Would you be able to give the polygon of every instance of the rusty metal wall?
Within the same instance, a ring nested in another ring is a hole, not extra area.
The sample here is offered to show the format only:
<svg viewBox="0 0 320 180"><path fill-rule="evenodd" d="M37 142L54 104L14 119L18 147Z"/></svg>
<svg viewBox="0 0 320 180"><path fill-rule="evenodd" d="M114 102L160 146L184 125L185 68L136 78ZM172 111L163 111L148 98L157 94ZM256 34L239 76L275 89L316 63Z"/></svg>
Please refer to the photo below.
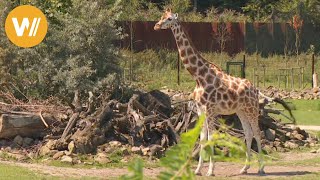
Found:
<svg viewBox="0 0 320 180"><path fill-rule="evenodd" d="M131 33L133 34L133 49L136 51L140 51L146 49L161 49L165 48L167 49L176 50L176 43L173 36L171 30L166 30L156 31L155 32L153 28L156 22L150 21L145 22L140 21L136 21L132 22L122 22L118 24L122 27L124 33L129 35L119 43L122 48L130 48L131 40ZM183 22L182 24L187 32L193 43L198 50L208 52L220 51L219 44L216 39L218 24L216 23L205 23ZM244 23L227 23L228 28L227 28L230 33L230 41L227 41L225 47L225 51L231 54L236 54L244 50ZM130 31L131 26L133 31L131 32Z"/></svg>
<svg viewBox="0 0 320 180"><path fill-rule="evenodd" d="M293 52L294 48L295 36L294 31L290 25L286 23L249 23L242 22L238 23L226 23L227 30L230 38L226 43L224 51L231 55L244 51L251 53L257 52L263 55L276 54L283 54L286 45L289 51ZM124 33L128 36L118 43L118 45L123 48L130 48L132 33L133 51L141 51L147 49L167 49L176 50L176 44L171 30L154 31L153 28L156 22L152 21L136 21L132 22L128 21L121 22L117 24L122 27ZM218 29L221 25L215 22L211 23L201 22L182 22L182 24L186 30L189 36L198 50L206 52L211 52L220 51L220 47L217 39L218 33ZM320 46L320 42L315 37L320 37L320 31L310 24L305 24L302 31L301 40L301 52L307 51L311 44L315 45L317 50Z"/></svg>

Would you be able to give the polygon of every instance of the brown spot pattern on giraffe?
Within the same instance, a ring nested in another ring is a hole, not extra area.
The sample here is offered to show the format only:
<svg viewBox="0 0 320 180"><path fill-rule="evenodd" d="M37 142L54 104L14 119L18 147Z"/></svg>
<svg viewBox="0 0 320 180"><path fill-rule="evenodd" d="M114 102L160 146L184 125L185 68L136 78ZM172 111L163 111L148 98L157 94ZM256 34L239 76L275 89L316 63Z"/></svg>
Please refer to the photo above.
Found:
<svg viewBox="0 0 320 180"><path fill-rule="evenodd" d="M203 97L202 96L200 100L201 104L205 105L207 101L205 101L207 100Z"/></svg>
<svg viewBox="0 0 320 180"><path fill-rule="evenodd" d="M198 62L198 67L200 67L204 65L202 61L200 59Z"/></svg>
<svg viewBox="0 0 320 180"><path fill-rule="evenodd" d="M230 98L232 101L236 101L237 99L237 95L235 91L233 90L228 89L228 94Z"/></svg>
<svg viewBox="0 0 320 180"><path fill-rule="evenodd" d="M213 91L214 89L214 87L212 86L207 86L205 89L206 92L209 93Z"/></svg>
<svg viewBox="0 0 320 180"><path fill-rule="evenodd" d="M193 52L191 48L189 48L191 47L187 48L187 53L189 57L192 53L193 55Z"/></svg>
<svg viewBox="0 0 320 180"><path fill-rule="evenodd" d="M208 71L207 67L202 67L204 68L199 69L198 75L202 77L206 76L205 75Z"/></svg>
<svg viewBox="0 0 320 180"><path fill-rule="evenodd" d="M178 45L181 46L183 45L183 39L180 38L177 42Z"/></svg>
<svg viewBox="0 0 320 180"><path fill-rule="evenodd" d="M223 94L223 100L226 101L228 100L228 95L227 94Z"/></svg>
<svg viewBox="0 0 320 180"><path fill-rule="evenodd" d="M232 82L231 88L235 90L239 89L238 88L238 84L234 82Z"/></svg>
<svg viewBox="0 0 320 180"><path fill-rule="evenodd" d="M220 92L217 92L217 100L220 101L221 100L221 96Z"/></svg>
<svg viewBox="0 0 320 180"><path fill-rule="evenodd" d="M207 74L206 78L206 82L209 84L212 84L214 79L214 78L211 74Z"/></svg>
<svg viewBox="0 0 320 180"><path fill-rule="evenodd" d="M184 49L182 49L181 52L181 54L180 54L182 58L185 57L186 53Z"/></svg>
<svg viewBox="0 0 320 180"><path fill-rule="evenodd" d="M221 107L224 109L226 109L226 104L223 100L221 103Z"/></svg>
<svg viewBox="0 0 320 180"><path fill-rule="evenodd" d="M197 69L194 67L187 67L187 70L193 75L194 75Z"/></svg>
<svg viewBox="0 0 320 180"><path fill-rule="evenodd" d="M184 44L185 46L189 46L189 42L186 40L185 39Z"/></svg>
<svg viewBox="0 0 320 180"><path fill-rule="evenodd" d="M199 77L198 79L201 86L203 87L207 84L206 83L204 79Z"/></svg>
<svg viewBox="0 0 320 180"><path fill-rule="evenodd" d="M197 61L196 56L191 56L190 59L191 64L194 65L195 65Z"/></svg>

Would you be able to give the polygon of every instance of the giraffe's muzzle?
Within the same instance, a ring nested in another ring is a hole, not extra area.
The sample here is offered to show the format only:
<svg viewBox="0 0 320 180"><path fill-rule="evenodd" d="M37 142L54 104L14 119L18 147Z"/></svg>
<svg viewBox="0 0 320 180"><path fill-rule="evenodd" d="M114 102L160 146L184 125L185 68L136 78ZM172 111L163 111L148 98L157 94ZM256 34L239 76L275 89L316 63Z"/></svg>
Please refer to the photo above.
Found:
<svg viewBox="0 0 320 180"><path fill-rule="evenodd" d="M156 31L161 29L160 24L158 22L156 25L155 23L154 30L156 30Z"/></svg>

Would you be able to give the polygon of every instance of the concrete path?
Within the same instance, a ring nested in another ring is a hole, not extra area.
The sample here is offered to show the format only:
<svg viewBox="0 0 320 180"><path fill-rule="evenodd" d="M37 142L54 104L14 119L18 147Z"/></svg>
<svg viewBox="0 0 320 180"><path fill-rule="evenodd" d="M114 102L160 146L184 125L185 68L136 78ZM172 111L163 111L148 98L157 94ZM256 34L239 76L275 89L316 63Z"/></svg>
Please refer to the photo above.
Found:
<svg viewBox="0 0 320 180"><path fill-rule="evenodd" d="M301 129L307 130L320 131L320 126L305 125L288 125L291 127L299 127Z"/></svg>

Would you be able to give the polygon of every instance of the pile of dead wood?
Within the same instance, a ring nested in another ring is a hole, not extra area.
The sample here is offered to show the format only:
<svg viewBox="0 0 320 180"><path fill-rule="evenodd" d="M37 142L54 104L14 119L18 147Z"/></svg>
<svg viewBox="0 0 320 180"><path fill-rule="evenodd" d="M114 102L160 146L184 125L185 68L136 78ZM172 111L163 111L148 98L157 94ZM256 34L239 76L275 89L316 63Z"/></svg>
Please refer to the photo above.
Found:
<svg viewBox="0 0 320 180"><path fill-rule="evenodd" d="M69 107L60 105L52 106L50 102L34 104L17 101L12 97L7 97L6 102L0 103L0 137L8 140L6 141L0 141L0 146L11 146L15 148L22 148L33 147L36 154L52 156L55 159L61 159L67 161L70 155L79 153L86 154L90 153L97 154L97 159L104 159L105 155L100 152L109 152L110 148L122 149L124 153L135 153L153 156L160 156L169 147L179 142L179 138L180 134L193 127L197 119L197 115L194 103L186 99L187 95L183 93L175 93L171 91L170 96L166 93L156 90L146 93L138 92L132 96L130 100L126 103L108 99L98 101L89 93L88 103L84 104L76 101L80 98L75 92L75 103ZM267 108L267 102L262 100L260 104L261 110L261 117L260 124L263 131L263 143L266 150L271 150L284 151L305 146L313 146L317 143L317 139L306 132L298 128L292 129L279 121L274 119L270 114L279 114L288 119L281 110ZM227 120L224 122L231 127L226 132L238 137L243 138L243 132L239 119L234 115L221 117ZM215 122L216 129L219 129L220 123ZM9 139L14 139L11 145ZM252 148L256 149L254 143Z"/></svg>
<svg viewBox="0 0 320 180"><path fill-rule="evenodd" d="M278 97L282 99L300 99L311 100L320 99L320 87L306 89L300 90L293 90L289 91L287 90L281 89L271 86L267 88L260 91L269 96Z"/></svg>

